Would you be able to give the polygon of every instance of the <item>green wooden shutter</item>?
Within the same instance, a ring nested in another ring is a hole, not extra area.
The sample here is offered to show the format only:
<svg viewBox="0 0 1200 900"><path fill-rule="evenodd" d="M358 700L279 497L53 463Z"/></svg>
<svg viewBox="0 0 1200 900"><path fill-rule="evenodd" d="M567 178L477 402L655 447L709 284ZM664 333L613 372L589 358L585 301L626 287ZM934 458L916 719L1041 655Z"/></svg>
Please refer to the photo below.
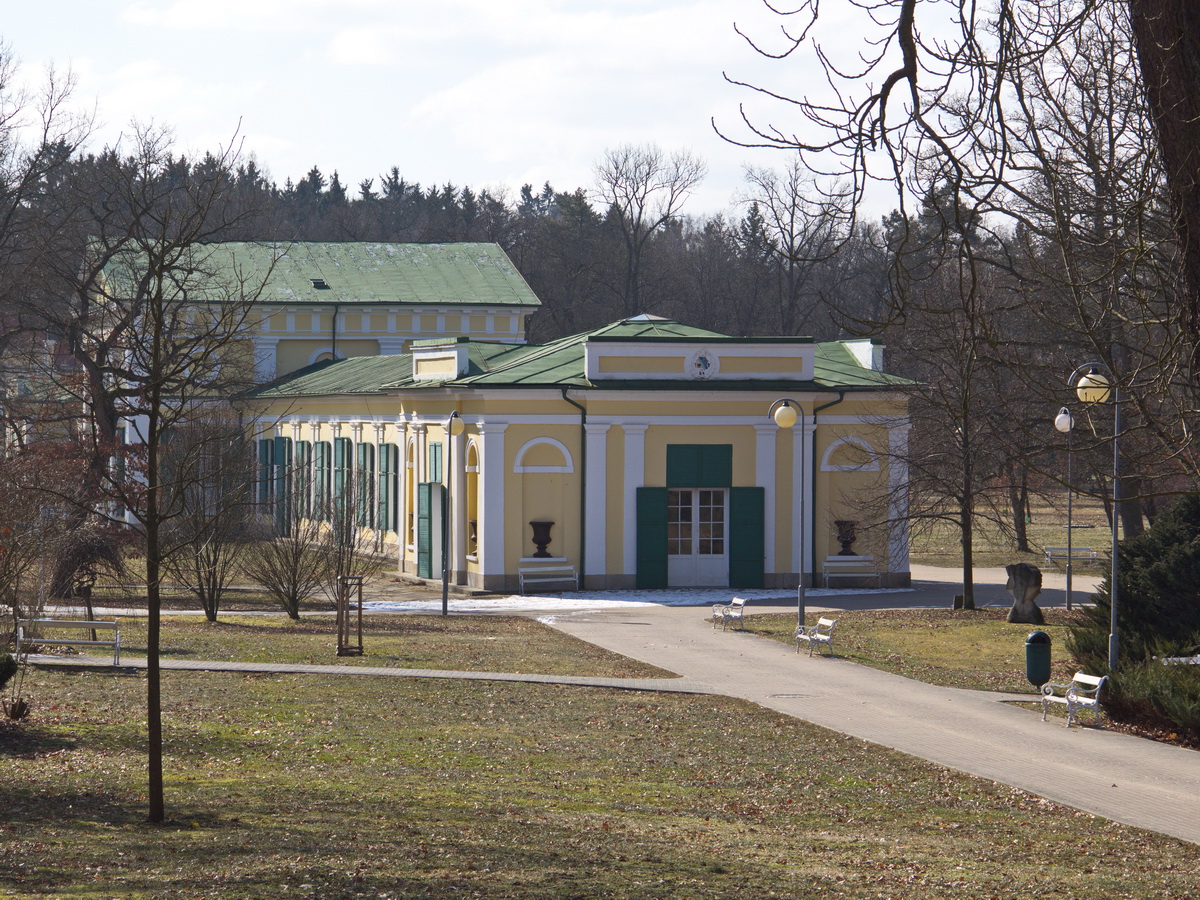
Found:
<svg viewBox="0 0 1200 900"><path fill-rule="evenodd" d="M732 486L732 445L726 444L667 445L666 468L666 483L668 487L699 487L726 488Z"/></svg>
<svg viewBox="0 0 1200 900"><path fill-rule="evenodd" d="M313 458L312 443L307 441L299 441L295 446L295 514L303 519L311 518L312 484L313 473L312 468Z"/></svg>
<svg viewBox="0 0 1200 900"><path fill-rule="evenodd" d="M258 489L257 495L259 503L266 503L271 499L273 486L274 441L270 439L263 439L258 441L258 454L259 466Z"/></svg>
<svg viewBox="0 0 1200 900"><path fill-rule="evenodd" d="M424 578L432 578L432 544L431 521L432 495L433 485L429 483L419 483L417 489L417 576Z"/></svg>
<svg viewBox="0 0 1200 900"><path fill-rule="evenodd" d="M765 489L761 487L735 487L730 489L729 567L729 586L733 588L762 588L764 584Z"/></svg>
<svg viewBox="0 0 1200 900"><path fill-rule="evenodd" d="M666 588L668 584L667 549L667 488L653 487L638 487L636 494L636 545L637 549L636 584L637 588Z"/></svg>

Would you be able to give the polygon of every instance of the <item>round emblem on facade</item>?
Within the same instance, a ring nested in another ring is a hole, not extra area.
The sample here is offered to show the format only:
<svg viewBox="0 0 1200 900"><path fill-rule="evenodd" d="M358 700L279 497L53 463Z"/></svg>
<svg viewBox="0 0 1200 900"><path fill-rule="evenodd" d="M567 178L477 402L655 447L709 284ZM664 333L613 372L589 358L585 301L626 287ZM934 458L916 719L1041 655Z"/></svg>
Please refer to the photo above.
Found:
<svg viewBox="0 0 1200 900"><path fill-rule="evenodd" d="M691 377L698 379L706 379L712 377L718 370L718 358L710 351L701 349L692 353L688 361L688 367Z"/></svg>

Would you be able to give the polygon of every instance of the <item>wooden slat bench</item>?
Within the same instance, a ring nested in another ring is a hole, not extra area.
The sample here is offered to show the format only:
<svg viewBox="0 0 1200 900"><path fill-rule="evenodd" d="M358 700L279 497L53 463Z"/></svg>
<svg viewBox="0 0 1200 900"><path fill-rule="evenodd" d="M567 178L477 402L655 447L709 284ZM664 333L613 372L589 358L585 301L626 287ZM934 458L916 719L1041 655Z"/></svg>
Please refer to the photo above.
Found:
<svg viewBox="0 0 1200 900"><path fill-rule="evenodd" d="M1098 724L1100 715L1099 695L1109 676L1092 676L1082 672L1076 672L1070 684L1060 684L1046 683L1042 688L1043 721L1045 721L1048 709L1051 703L1060 703L1066 705L1068 713L1067 727L1072 726L1077 712L1087 709L1093 710Z"/></svg>
<svg viewBox="0 0 1200 900"><path fill-rule="evenodd" d="M1071 562L1081 562L1098 563L1102 562L1102 558L1098 550L1088 547L1072 547L1070 553L1069 558ZM1068 561L1068 551L1066 547L1044 547L1045 563L1049 565L1057 561Z"/></svg>
<svg viewBox="0 0 1200 900"><path fill-rule="evenodd" d="M524 594L528 584L570 583L573 589L578 589L578 573L572 565L549 565L551 566L518 567L519 585L519 592Z"/></svg>
<svg viewBox="0 0 1200 900"><path fill-rule="evenodd" d="M838 620L821 617L816 625L812 626L800 625L795 632L796 650L798 654L802 642L808 644L811 657L816 646L820 645L828 648L830 657L833 655L832 644L833 630Z"/></svg>
<svg viewBox="0 0 1200 900"><path fill-rule="evenodd" d="M110 647L113 651L113 665L120 665L120 637L119 622L57 619L24 619L18 621L16 648L18 655L22 652L22 644L40 646L99 646ZM42 632L57 630L111 632L111 637L101 638L98 633L95 639L47 637Z"/></svg>
<svg viewBox="0 0 1200 900"><path fill-rule="evenodd" d="M740 630L744 630L744 613L747 599L734 597L729 604L714 604L712 617L714 630L718 621L721 623L723 632L731 621L737 621Z"/></svg>

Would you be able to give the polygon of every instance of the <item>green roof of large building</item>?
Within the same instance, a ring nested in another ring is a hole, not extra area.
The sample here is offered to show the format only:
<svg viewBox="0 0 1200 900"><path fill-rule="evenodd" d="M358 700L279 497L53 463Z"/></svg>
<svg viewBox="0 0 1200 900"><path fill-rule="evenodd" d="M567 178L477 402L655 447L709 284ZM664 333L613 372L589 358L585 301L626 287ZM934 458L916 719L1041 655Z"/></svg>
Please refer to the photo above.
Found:
<svg viewBox="0 0 1200 900"><path fill-rule="evenodd" d="M193 254L205 275L191 288L199 301L223 301L232 286L242 284L249 293L262 288L257 301L267 304L358 304L448 306L497 306L536 309L541 303L501 247L494 243L459 243L437 244L352 242L228 243L195 248ZM119 261L110 274L119 276Z"/></svg>
<svg viewBox="0 0 1200 900"><path fill-rule="evenodd" d="M256 390L255 396L265 399L318 395L383 394L404 390L459 388L576 388L665 390L685 386L694 389L699 385L691 379L668 380L608 379L598 385L586 377L585 350L588 341L639 340L653 343L702 342L718 346L723 343L813 343L809 338L746 338L734 337L660 318L640 316L540 345L519 345L470 341L468 372L455 378L437 381L413 379L412 354L357 358L315 364ZM778 388L816 390L868 390L910 386L911 381L863 366L849 348L839 341L815 344L814 379L808 382L755 380L705 381L702 388L714 391Z"/></svg>

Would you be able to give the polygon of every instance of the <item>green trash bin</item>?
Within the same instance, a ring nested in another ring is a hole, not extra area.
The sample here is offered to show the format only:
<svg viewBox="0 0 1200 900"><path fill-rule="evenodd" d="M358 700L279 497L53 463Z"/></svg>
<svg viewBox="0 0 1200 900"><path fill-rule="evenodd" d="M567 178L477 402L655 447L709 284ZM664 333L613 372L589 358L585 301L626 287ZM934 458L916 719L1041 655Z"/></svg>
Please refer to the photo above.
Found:
<svg viewBox="0 0 1200 900"><path fill-rule="evenodd" d="M1049 681L1051 668L1051 648L1052 642L1050 636L1042 631L1033 631L1026 639L1026 677L1029 682L1039 688Z"/></svg>

